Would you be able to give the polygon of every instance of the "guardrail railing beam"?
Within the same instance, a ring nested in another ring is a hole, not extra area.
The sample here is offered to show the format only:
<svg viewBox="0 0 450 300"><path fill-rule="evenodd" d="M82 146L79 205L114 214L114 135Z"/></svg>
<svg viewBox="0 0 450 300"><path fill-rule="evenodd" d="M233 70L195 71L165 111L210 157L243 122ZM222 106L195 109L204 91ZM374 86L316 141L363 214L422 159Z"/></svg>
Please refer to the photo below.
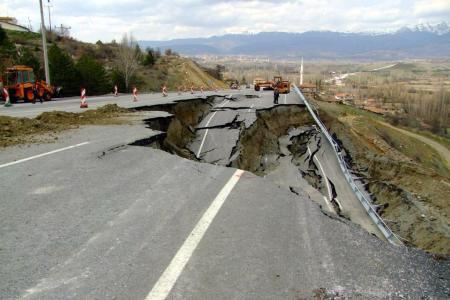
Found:
<svg viewBox="0 0 450 300"><path fill-rule="evenodd" d="M313 107L306 99L296 85L294 85L294 89L307 108L316 123L332 147L339 163L341 169L347 182L353 191L357 199L358 199L368 215L381 232L389 242L395 245L400 245L404 244L400 240L378 214L372 205L370 200L366 194L366 192L361 190L355 182L349 169L348 169L340 148L337 142L333 139L331 135L316 113L314 112Z"/></svg>

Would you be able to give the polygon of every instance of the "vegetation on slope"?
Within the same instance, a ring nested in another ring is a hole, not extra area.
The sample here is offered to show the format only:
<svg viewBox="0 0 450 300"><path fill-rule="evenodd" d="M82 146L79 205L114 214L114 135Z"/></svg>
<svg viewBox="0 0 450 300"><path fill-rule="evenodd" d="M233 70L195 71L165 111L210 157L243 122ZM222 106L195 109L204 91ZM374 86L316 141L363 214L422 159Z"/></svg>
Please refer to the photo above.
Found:
<svg viewBox="0 0 450 300"><path fill-rule="evenodd" d="M118 63L120 59L119 50L123 44L113 41L109 43L103 43L99 41L95 44L79 42L69 37L62 37L52 34L48 34L49 46L49 61L50 73L53 85L62 87L62 94L66 96L73 95L78 95L82 86L87 89L88 94L104 94L112 91L114 85L118 85L120 92L128 92L136 85L141 92L160 91L163 85L167 85L170 91L184 85L190 88L191 84L198 90L202 85L205 89L224 88L227 86L221 81L221 73L215 78L204 71L208 71L197 65L187 58L183 58L169 49L163 54L157 49L147 49L143 52L131 38L130 46L135 53L136 61L136 71L125 81L125 75ZM4 68L17 64L32 66L38 78L44 78L42 54L41 34L34 33L9 31L0 28L0 72L4 72Z"/></svg>

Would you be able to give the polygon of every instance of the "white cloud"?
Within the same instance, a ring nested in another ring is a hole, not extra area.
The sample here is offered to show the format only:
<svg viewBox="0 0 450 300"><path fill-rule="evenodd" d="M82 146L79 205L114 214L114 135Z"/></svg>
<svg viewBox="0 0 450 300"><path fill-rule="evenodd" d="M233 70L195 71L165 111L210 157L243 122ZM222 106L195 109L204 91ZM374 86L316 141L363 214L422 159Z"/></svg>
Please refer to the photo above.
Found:
<svg viewBox="0 0 450 300"><path fill-rule="evenodd" d="M407 25L412 25L422 22L431 22L448 21L450 13L450 0L351 0L342 1L324 0L247 0L173 0L157 1L135 0L93 0L89 1L51 0L52 8L52 23L71 26L72 35L81 40L94 42L99 39L106 41L120 38L122 33L132 31L138 39L155 40L189 37L219 35L227 33L271 31L301 32L311 30L361 31L375 31L392 30ZM18 19L22 24L27 25L29 16L34 28L38 28L40 20L38 1L20 0L2 0L0 7L0 15L8 13ZM14 15L15 11L21 14Z"/></svg>
<svg viewBox="0 0 450 300"><path fill-rule="evenodd" d="M441 16L446 17L448 21L450 18L450 1L448 0L419 0L421 1L417 1L414 5L414 15L424 17L429 16Z"/></svg>

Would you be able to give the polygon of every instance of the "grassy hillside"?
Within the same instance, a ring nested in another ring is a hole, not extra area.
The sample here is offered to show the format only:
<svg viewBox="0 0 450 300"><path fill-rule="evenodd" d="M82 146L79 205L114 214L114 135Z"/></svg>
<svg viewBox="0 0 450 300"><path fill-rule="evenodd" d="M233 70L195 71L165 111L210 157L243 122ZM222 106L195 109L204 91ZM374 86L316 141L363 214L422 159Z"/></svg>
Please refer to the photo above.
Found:
<svg viewBox="0 0 450 300"><path fill-rule="evenodd" d="M139 71L139 75L142 79L141 88L148 91L159 91L162 84L166 83L169 90L177 90L179 87L184 86L189 90L192 84L198 90L202 85L206 91L206 89L212 90L216 87L222 89L228 87L225 83L209 75L199 66L190 59L177 56L162 56L155 64L152 68L141 68Z"/></svg>
<svg viewBox="0 0 450 300"><path fill-rule="evenodd" d="M155 58L154 64L144 64L146 52L139 49L140 53L139 65L130 85L136 85L141 92L156 91L160 91L162 85L167 84L169 90L176 90L179 86L186 85L189 89L192 84L198 90L202 85L205 89L224 88L228 87L222 81L217 79L206 73L204 69L189 59L181 57L175 53L169 55L159 54ZM88 56L102 64L107 74L107 84L112 90L113 82L117 82L117 77L114 73L116 55L118 44L114 42L108 43L98 42L94 44L81 42L71 38L59 37L55 35L49 34L48 41L48 45L56 44L64 53L68 53L75 64L84 56ZM34 71L39 77L43 78L43 61L41 35L37 33L18 32L6 30L7 36L11 43L15 45L16 53L13 58L6 60L0 61L0 69L4 68L13 64L24 64L23 53L28 51L38 61L39 70ZM122 92L125 89L121 87Z"/></svg>

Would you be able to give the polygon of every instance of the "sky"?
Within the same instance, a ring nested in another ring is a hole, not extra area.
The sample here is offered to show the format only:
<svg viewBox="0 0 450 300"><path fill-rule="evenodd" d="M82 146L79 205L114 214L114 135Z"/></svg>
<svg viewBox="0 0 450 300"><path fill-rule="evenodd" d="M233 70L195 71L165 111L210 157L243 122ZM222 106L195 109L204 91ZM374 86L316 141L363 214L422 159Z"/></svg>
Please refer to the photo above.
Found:
<svg viewBox="0 0 450 300"><path fill-rule="evenodd" d="M378 32L393 31L402 27L425 23L435 24L444 21L450 21L450 0L289 0L221 0L162 0L158 1L148 0L87 0L83 1L65 0L42 0L45 5L51 4L51 16L52 26L62 24L70 27L71 37L88 42L119 40L123 33L131 33L139 40L167 40L177 38L205 37L230 33L255 33L263 31L305 32L311 30L327 30L349 32ZM30 24L36 31L40 25L39 0L0 0L0 16L8 15L17 18L20 24L27 26ZM45 6L45 23L48 24L48 12Z"/></svg>

